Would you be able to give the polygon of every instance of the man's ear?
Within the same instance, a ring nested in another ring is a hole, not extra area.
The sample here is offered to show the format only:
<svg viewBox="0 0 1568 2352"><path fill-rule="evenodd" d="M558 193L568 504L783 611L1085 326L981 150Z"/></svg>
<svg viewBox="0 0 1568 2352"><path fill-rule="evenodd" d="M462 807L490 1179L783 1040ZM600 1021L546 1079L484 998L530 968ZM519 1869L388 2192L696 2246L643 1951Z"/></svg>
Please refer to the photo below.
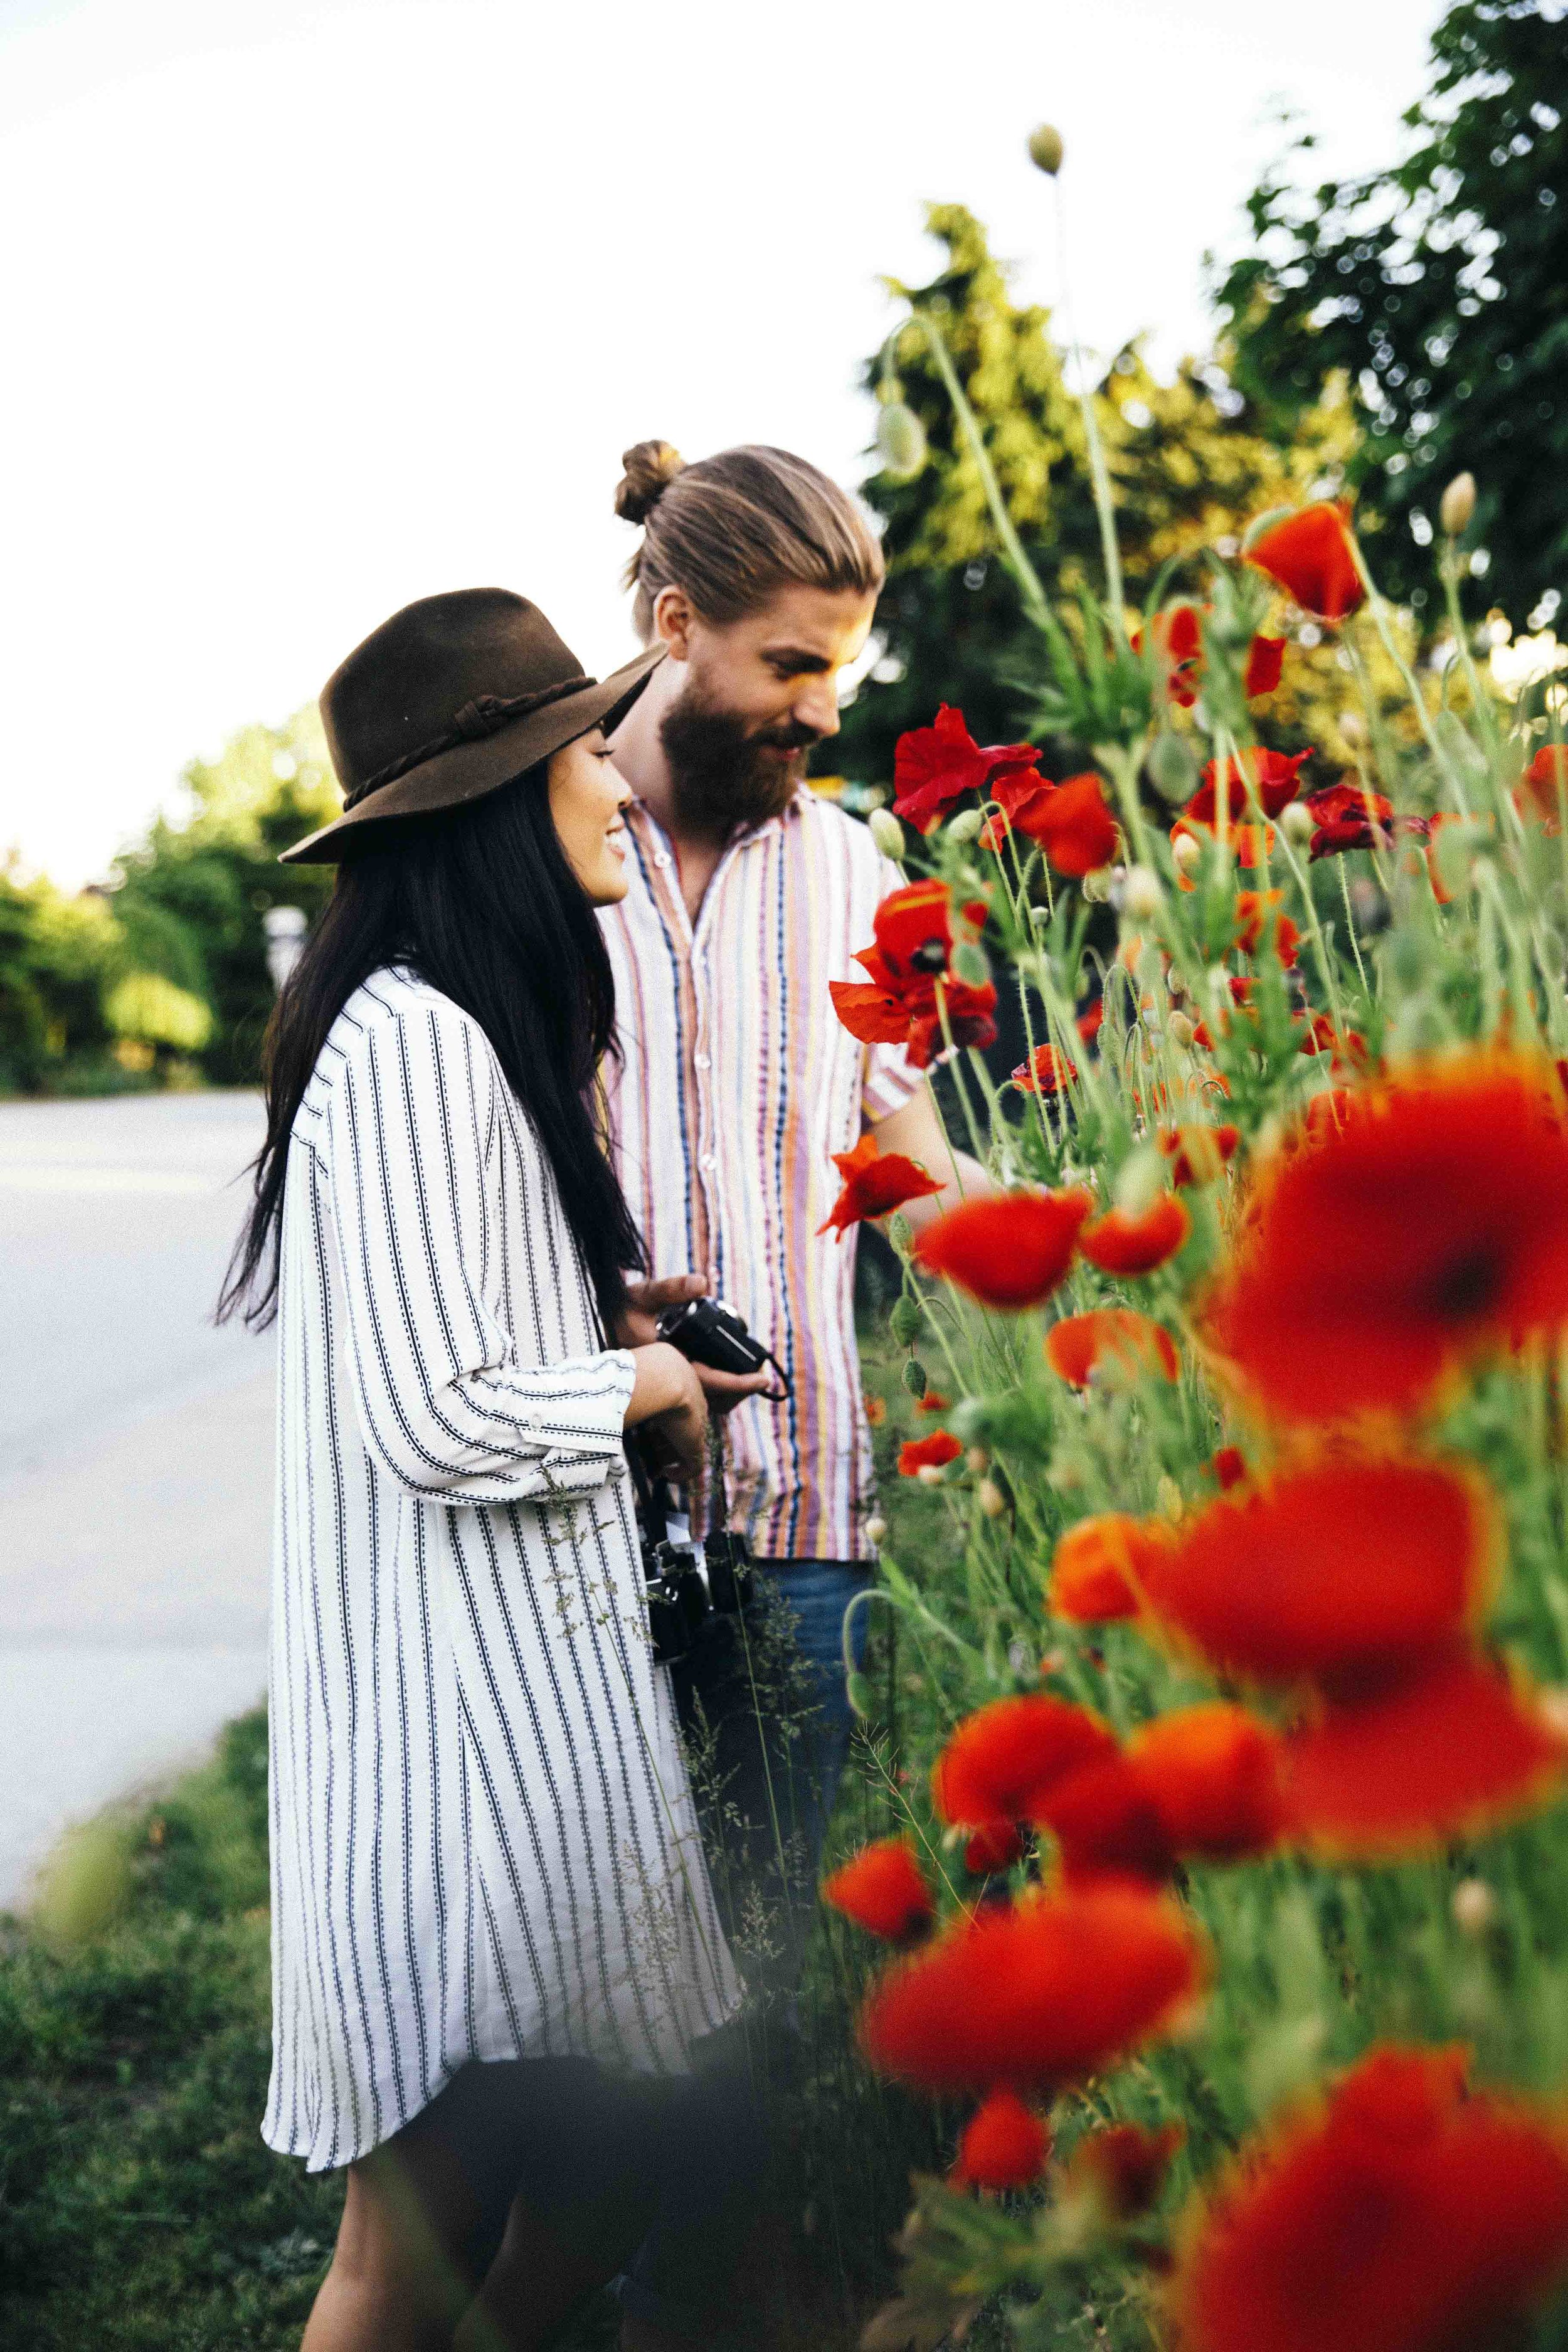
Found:
<svg viewBox="0 0 1568 2352"><path fill-rule="evenodd" d="M689 657L691 631L695 614L686 593L678 586L668 584L660 589L652 605L653 639L665 645L673 659L683 662Z"/></svg>

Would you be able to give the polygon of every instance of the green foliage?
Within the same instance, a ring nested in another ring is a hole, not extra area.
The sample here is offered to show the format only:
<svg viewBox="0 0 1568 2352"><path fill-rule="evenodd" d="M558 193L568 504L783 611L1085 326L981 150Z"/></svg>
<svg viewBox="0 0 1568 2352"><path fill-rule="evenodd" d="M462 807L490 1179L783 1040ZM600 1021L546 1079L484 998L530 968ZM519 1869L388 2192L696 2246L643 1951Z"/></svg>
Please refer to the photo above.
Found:
<svg viewBox="0 0 1568 2352"><path fill-rule="evenodd" d="M331 887L331 869L280 867L278 853L331 815L337 804L317 712L311 706L278 729L252 725L235 737L216 762L195 762L184 773L190 806L180 819L158 818L142 844L120 857L108 886L68 898L45 879L23 880L15 868L0 868L0 1091L95 1091L153 1082L195 1071L216 1084L254 1083L273 989L267 967L263 917L270 907L289 903L314 915Z"/></svg>
<svg viewBox="0 0 1568 2352"><path fill-rule="evenodd" d="M1481 499L1471 539L1490 559L1472 594L1499 601L1514 617L1552 618L1568 569L1568 126L1563 121L1567 32L1561 0L1458 0L1434 33L1429 88L1404 117L1412 135L1405 159L1391 169L1302 191L1291 157L1273 170L1249 200L1253 248L1232 265L1216 291L1231 323L1237 383L1273 433L1289 438L1331 369L1352 382L1364 436L1350 469L1363 503L1395 525L1379 543L1379 568L1391 593L1421 607L1427 594L1421 548L1431 541L1443 487L1461 469L1474 470Z"/></svg>

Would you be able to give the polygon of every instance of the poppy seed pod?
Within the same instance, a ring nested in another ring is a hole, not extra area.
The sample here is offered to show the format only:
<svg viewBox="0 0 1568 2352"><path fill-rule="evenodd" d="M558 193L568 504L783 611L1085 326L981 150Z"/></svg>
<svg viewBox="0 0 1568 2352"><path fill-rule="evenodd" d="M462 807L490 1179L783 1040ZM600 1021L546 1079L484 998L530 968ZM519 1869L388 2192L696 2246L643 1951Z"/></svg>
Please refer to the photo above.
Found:
<svg viewBox="0 0 1568 2352"><path fill-rule="evenodd" d="M1458 475L1447 487L1443 494L1439 509L1440 527L1447 537L1457 540L1467 530L1473 519L1477 501L1477 485L1473 474L1467 470Z"/></svg>
<svg viewBox="0 0 1568 2352"><path fill-rule="evenodd" d="M901 862L906 853L906 843L902 826L897 817L888 809L879 806L871 811L867 821L869 833L879 850L893 862Z"/></svg>
<svg viewBox="0 0 1568 2352"><path fill-rule="evenodd" d="M1059 172L1064 159L1064 146L1060 133L1052 124L1041 123L1031 134L1028 141L1028 152L1031 162L1043 173L1053 177Z"/></svg>
<svg viewBox="0 0 1568 2352"><path fill-rule="evenodd" d="M903 401L892 398L881 407L876 429L876 448L886 472L900 480L910 480L921 470L927 457L927 436L920 419Z"/></svg>

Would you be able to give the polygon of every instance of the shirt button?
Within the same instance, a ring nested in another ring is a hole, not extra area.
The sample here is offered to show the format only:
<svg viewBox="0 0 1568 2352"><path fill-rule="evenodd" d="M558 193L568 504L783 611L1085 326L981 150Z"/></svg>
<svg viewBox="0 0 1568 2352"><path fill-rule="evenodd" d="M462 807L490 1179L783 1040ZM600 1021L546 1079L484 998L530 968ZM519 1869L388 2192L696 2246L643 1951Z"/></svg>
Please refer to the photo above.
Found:
<svg viewBox="0 0 1568 2352"><path fill-rule="evenodd" d="M701 1165L704 1169L710 1171L716 1168L716 1156L710 1153L702 1156Z"/></svg>
<svg viewBox="0 0 1568 2352"><path fill-rule="evenodd" d="M711 1066L710 1058L706 1053L700 1052L694 1055L694 1066L700 1070L707 1070Z"/></svg>
<svg viewBox="0 0 1568 2352"><path fill-rule="evenodd" d="M661 869L668 867L671 862L670 854L661 849L655 852L653 861L656 866Z"/></svg>

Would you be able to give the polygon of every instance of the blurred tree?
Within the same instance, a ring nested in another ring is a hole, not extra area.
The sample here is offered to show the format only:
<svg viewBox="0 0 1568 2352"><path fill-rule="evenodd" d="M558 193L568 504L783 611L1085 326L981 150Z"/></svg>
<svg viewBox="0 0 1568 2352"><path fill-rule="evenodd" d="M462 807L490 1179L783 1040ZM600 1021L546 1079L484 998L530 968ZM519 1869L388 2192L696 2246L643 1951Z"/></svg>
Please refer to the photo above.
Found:
<svg viewBox="0 0 1568 2352"><path fill-rule="evenodd" d="M128 969L163 981L210 1011L210 1035L202 1043L188 1013L177 1020L205 1076L219 1083L253 1083L258 1074L260 1041L275 994L268 970L263 916L277 904L296 905L313 917L331 888L331 868L279 866L279 852L335 814L340 804L313 704L277 729L254 724L234 736L216 762L194 762L184 772L190 812L154 823L145 844L119 859L110 903L125 939ZM143 1014L159 1006L163 1030L175 1018L167 997L142 995L126 1000ZM148 1043L171 1044L162 1033Z"/></svg>
<svg viewBox="0 0 1568 2352"><path fill-rule="evenodd" d="M104 1012L104 989L119 967L121 944L119 930L100 892L68 898L45 879L23 880L13 864L0 866L0 1092L35 1090L68 1066L102 1070L111 1039Z"/></svg>
<svg viewBox="0 0 1568 2352"><path fill-rule="evenodd" d="M1481 490L1473 539L1479 603L1499 602L1516 621L1549 624L1568 584L1568 37L1563 0L1458 0L1433 35L1431 84L1404 118L1413 136L1405 161L1386 171L1302 190L1292 158L1314 144L1303 136L1249 199L1254 249L1231 266L1216 289L1233 336L1236 383L1274 436L1290 438L1331 368L1352 380L1363 436L1349 473L1363 500L1399 525L1379 546L1380 570L1394 593L1420 608L1428 601L1426 559L1443 486L1459 470L1473 470Z"/></svg>
<svg viewBox="0 0 1568 2352"><path fill-rule="evenodd" d="M863 371L868 390L903 400L923 426L927 455L912 478L874 472L863 493L882 520L889 578L878 612L879 657L845 715L833 762L859 782L887 782L898 734L930 719L941 700L960 705L980 741L1005 740L1017 732L1037 645L1003 562L979 473L921 327L907 322ZM1343 382L1331 382L1298 420L1288 447L1268 439L1219 358L1183 362L1172 384L1159 383L1135 343L1119 354L1092 396L1115 488L1128 596L1142 600L1166 558L1185 559L1177 584L1201 590L1205 547L1233 554L1247 520L1268 508L1338 488L1357 440ZM962 205L931 206L927 226L947 248L947 264L926 287L897 289L940 328L974 413L1015 526L1053 599L1099 577L1100 555L1081 408L1070 390L1046 310L1016 307L982 226Z"/></svg>

